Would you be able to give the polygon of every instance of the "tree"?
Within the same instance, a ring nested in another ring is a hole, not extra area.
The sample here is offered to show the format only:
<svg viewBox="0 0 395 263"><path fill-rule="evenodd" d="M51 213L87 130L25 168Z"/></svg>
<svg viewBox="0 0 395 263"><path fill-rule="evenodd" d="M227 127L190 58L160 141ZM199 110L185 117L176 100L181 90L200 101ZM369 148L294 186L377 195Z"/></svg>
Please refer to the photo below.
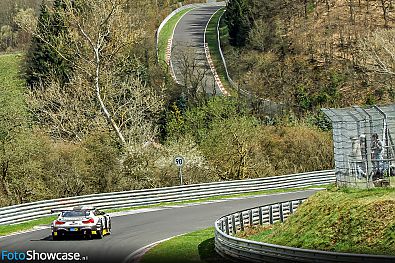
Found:
<svg viewBox="0 0 395 263"><path fill-rule="evenodd" d="M69 81L72 70L71 60L71 56L65 46L71 42L68 36L67 28L62 18L62 13L64 8L60 0L56 0L52 9L49 8L47 4L43 2L40 9L40 14L36 24L36 28L29 28L34 31L31 44L27 53L25 69L25 75L27 83L33 88L40 85L40 83L48 83L55 75L57 80L62 86ZM30 23L21 25L25 28L32 27ZM16 22L23 23L28 23L31 21L25 21L21 19Z"/></svg>
<svg viewBox="0 0 395 263"><path fill-rule="evenodd" d="M255 156L259 148L259 127L253 118L243 117L234 118L215 122L212 127L207 136L202 143L203 152L204 152L208 159L214 166L218 172L221 179L226 180L242 179L250 177L256 177L254 166L259 163L255 158ZM260 160L261 162L265 162L264 160Z"/></svg>
<svg viewBox="0 0 395 263"><path fill-rule="evenodd" d="M147 135L143 136L146 140L151 140L155 131L155 118L161 109L162 102L156 91L147 82L142 80L140 74L123 63L126 57L135 46L143 40L146 34L139 18L141 13L130 11L126 1L120 0L113 1L109 0L99 1L90 0L82 1L62 0L56 14L66 29L63 34L59 35L57 46L45 37L55 29L48 29L52 24L44 24L42 31L38 30L33 33L36 38L55 50L60 57L72 65L73 72L68 84L63 87L62 82L53 77L51 84L38 89L33 90L31 95L36 114L43 123L49 123L52 131L62 137L81 140L84 135L99 127L108 127L113 131L121 145L126 148L137 141L141 142L132 131L138 129ZM46 21L45 8L42 20ZM147 122L151 122L150 129L146 127ZM127 72L136 72L136 74L122 74ZM148 137L147 132L152 132Z"/></svg>
<svg viewBox="0 0 395 263"><path fill-rule="evenodd" d="M227 4L225 15L225 20L228 27L229 33L229 41L231 45L240 47L245 46L249 31L250 31L251 27L249 16L248 0L229 0Z"/></svg>
<svg viewBox="0 0 395 263"><path fill-rule="evenodd" d="M360 53L365 65L370 69L378 73L393 76L395 76L395 30L391 29L384 29L375 31L359 41Z"/></svg>

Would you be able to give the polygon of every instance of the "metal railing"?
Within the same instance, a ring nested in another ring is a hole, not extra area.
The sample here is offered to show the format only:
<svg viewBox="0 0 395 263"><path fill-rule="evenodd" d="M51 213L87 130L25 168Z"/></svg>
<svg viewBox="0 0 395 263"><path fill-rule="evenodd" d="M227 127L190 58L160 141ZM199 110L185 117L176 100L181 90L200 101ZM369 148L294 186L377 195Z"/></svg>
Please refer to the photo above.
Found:
<svg viewBox="0 0 395 263"><path fill-rule="evenodd" d="M250 209L233 213L222 217L215 222L215 250L222 256L236 261L253 262L329 262L335 263L342 262L346 263L353 262L375 262L379 263L391 262L395 262L395 257L378 255L357 254L322 251L289 247L259 242L238 238L233 236L238 232L244 230L246 226L272 224L278 221L284 222L290 214L294 212L305 199L298 199L280 203L276 203Z"/></svg>
<svg viewBox="0 0 395 263"><path fill-rule="evenodd" d="M334 183L335 177L333 170L321 171L297 174L254 179L227 181L170 187L127 191L119 192L96 194L33 202L0 208L0 225L8 224L19 223L51 215L51 209L60 208L64 208L81 205L92 205L104 209L108 209L132 207L146 205L152 205L167 202L176 202L188 200L193 200L211 197L275 189L296 188Z"/></svg>

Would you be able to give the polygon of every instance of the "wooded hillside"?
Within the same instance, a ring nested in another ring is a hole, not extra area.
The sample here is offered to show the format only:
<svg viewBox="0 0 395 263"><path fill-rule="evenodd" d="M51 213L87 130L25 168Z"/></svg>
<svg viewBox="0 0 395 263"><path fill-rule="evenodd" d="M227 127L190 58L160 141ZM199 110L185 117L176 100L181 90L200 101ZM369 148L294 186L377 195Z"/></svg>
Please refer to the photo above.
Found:
<svg viewBox="0 0 395 263"><path fill-rule="evenodd" d="M297 113L303 114L311 110L315 111L322 107L388 103L394 100L394 80L390 71L384 72L386 67L391 68L393 64L393 30L395 14L392 0L323 0L313 1L309 0L297 1L279 0L271 1L235 0L229 3L234 6L234 13L242 14L242 27L234 26L234 30L241 33L236 39L241 39L240 43L232 43L232 30L230 30L230 41L236 48L228 46L226 54L230 61L231 71L239 84L263 97L285 102ZM227 21L228 25L234 24L234 14L228 12ZM380 65L380 60L386 64Z"/></svg>
<svg viewBox="0 0 395 263"><path fill-rule="evenodd" d="M333 157L331 135L326 125L318 126L308 119L296 118L294 114L285 114L270 118L267 112L256 113L249 102L237 97L209 97L200 86L183 86L175 83L169 73L168 68L157 62L155 44L155 31L165 16L180 5L177 1L141 0L56 0L39 5L38 13L26 12L14 19L19 31L28 35L28 44L21 54L3 55L0 59L0 160L0 206L44 199L103 192L179 185L178 169L173 164L173 158L177 155L185 156L184 183L189 184L203 182L261 177L332 168Z"/></svg>

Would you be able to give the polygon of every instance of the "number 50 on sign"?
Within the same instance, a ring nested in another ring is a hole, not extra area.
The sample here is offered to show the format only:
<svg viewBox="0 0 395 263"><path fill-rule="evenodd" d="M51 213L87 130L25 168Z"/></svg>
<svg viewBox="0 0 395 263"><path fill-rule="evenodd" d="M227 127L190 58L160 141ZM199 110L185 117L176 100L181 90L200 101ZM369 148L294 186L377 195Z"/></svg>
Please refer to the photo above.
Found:
<svg viewBox="0 0 395 263"><path fill-rule="evenodd" d="M177 156L174 158L174 162L176 166L180 167L184 166L185 161L183 157L179 156Z"/></svg>

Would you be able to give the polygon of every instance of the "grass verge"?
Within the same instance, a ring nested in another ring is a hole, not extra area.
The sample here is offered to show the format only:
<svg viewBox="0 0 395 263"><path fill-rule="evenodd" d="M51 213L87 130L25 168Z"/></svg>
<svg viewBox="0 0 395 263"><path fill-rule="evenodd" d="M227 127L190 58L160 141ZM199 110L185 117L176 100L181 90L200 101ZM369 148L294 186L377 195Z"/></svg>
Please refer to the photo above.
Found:
<svg viewBox="0 0 395 263"><path fill-rule="evenodd" d="M326 187L324 188L332 187L329 185L325 185L321 186L315 186L300 188L277 189L275 190L267 190L255 192L238 194L212 197L193 200L184 201L176 202L165 202L152 205L140 206L131 207L115 209L110 209L104 210L109 213L112 212L118 212L134 210L146 208L152 208L164 206L179 205L208 201L218 200L222 199L242 197L246 197L256 195L263 195L304 190L320 187ZM54 217L48 217L40 219L31 221L24 223L12 225L0 225L0 236L7 235L15 232L28 230L40 225L47 225L51 223L54 219Z"/></svg>
<svg viewBox="0 0 395 263"><path fill-rule="evenodd" d="M1 225L0 228L0 236L2 236L10 234L17 232L30 230L37 226L42 225L49 225L52 221L56 219L56 216L51 216L49 217L41 218L36 220L32 220L27 222L13 225Z"/></svg>
<svg viewBox="0 0 395 263"><path fill-rule="evenodd" d="M370 254L395 255L395 189L387 188L366 190L350 189L335 189L319 192L311 197L284 223L277 223L270 227L263 226L251 228L245 233L238 234L238 236L256 241L288 246L312 249L342 252Z"/></svg>
<svg viewBox="0 0 395 263"><path fill-rule="evenodd" d="M177 23L183 15L193 9L194 8L189 8L184 10L183 10L175 15L169 19L169 21L165 24L160 32L158 40L158 53L159 61L164 64L165 64L166 54L167 44L169 39L172 37L173 31Z"/></svg>
<svg viewBox="0 0 395 263"><path fill-rule="evenodd" d="M140 262L142 263L161 262L223 262L227 262L216 253L214 249L214 226L206 229L200 230L176 237L161 243L151 249L145 254Z"/></svg>

